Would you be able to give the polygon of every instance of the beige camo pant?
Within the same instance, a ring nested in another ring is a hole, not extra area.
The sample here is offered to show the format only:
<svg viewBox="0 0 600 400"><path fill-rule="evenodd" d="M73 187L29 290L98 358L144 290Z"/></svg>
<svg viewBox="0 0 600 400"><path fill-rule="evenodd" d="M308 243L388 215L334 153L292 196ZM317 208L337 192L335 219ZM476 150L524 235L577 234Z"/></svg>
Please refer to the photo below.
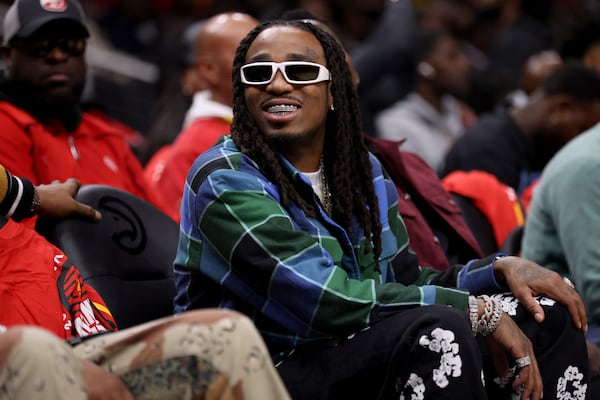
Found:
<svg viewBox="0 0 600 400"><path fill-rule="evenodd" d="M219 310L199 310L154 321L132 328L91 338L73 347L70 346L46 331L32 327L13 328L0 335L0 399L52 400L57 399L87 399L81 369L81 360L92 361L120 377L137 399L262 399L290 399L272 363L262 340L250 320L236 313Z"/></svg>

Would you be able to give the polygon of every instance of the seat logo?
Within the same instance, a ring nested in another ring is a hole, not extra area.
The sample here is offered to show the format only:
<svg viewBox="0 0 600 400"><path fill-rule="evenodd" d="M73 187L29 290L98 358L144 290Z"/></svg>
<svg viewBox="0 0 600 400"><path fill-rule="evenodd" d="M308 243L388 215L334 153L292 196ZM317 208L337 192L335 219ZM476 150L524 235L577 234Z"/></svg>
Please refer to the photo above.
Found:
<svg viewBox="0 0 600 400"><path fill-rule="evenodd" d="M54 12L62 12L66 10L68 5L66 0L40 0L40 3L41 7L47 11Z"/></svg>
<svg viewBox="0 0 600 400"><path fill-rule="evenodd" d="M139 254L144 250L147 244L147 234L142 221L133 208L123 201L115 197L109 196L103 196L98 203L98 207L104 216L103 218L112 218L115 226L114 231L111 237L114 243L123 250L131 254Z"/></svg>

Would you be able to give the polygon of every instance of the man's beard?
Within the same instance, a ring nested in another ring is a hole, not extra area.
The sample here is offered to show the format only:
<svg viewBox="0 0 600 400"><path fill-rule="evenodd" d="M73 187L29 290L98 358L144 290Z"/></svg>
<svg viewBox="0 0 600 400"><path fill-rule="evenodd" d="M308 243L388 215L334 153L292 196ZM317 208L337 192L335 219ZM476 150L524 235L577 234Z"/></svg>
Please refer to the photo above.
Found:
<svg viewBox="0 0 600 400"><path fill-rule="evenodd" d="M305 136L301 133L281 132L282 133L269 134L265 134L266 141L273 147L280 150L301 144L305 140Z"/></svg>
<svg viewBox="0 0 600 400"><path fill-rule="evenodd" d="M70 112L79 105L84 86L84 81L73 84L61 91L54 93L50 93L48 88L36 85L28 80L17 77L13 77L11 80L14 87L19 89L14 93L12 93L16 100L34 113L42 117L57 117Z"/></svg>

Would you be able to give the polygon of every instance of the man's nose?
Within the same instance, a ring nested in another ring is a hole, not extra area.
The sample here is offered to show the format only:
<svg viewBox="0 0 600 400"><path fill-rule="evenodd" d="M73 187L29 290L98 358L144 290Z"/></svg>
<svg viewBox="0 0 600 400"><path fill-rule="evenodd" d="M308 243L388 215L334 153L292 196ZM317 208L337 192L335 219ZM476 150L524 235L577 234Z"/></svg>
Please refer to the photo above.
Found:
<svg viewBox="0 0 600 400"><path fill-rule="evenodd" d="M293 90L293 85L290 84L285 78L282 71L278 69L275 73L273 80L267 85L267 91L277 92L275 93L288 92Z"/></svg>
<svg viewBox="0 0 600 400"><path fill-rule="evenodd" d="M58 61L63 61L69 58L69 54L65 51L59 46L55 44L51 48L48 53L44 58L49 60Z"/></svg>

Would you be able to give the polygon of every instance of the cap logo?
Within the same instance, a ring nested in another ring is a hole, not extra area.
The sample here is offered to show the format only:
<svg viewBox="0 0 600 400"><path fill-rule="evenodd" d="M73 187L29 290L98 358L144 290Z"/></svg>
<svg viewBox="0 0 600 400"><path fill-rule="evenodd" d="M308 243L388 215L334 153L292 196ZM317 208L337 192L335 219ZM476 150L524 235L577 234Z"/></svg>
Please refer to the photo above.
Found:
<svg viewBox="0 0 600 400"><path fill-rule="evenodd" d="M67 1L65 0L40 0L40 3L41 7L47 11L54 12L62 12L66 10L67 8Z"/></svg>

